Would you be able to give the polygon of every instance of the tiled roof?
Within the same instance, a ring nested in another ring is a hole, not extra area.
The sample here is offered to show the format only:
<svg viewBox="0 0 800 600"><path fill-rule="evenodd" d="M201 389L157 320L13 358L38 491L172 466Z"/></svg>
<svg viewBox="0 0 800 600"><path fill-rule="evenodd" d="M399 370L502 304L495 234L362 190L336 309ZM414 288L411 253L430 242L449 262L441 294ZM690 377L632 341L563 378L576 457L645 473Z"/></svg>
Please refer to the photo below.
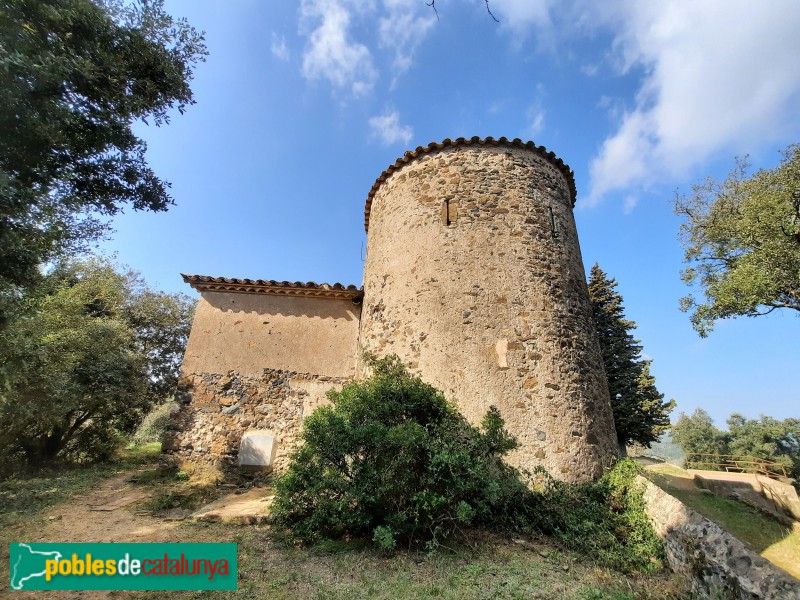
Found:
<svg viewBox="0 0 800 600"><path fill-rule="evenodd" d="M370 211L373 197L384 181L394 172L423 154L427 154L448 147L477 145L482 146L504 146L513 148L528 149L540 155L562 172L568 183L573 207L575 203L576 193L573 170L553 153L542 146L538 146L530 141L524 142L518 138L512 140L502 137L495 139L491 137L481 138L476 136L469 139L461 138L454 140L446 139L439 143L433 142L424 147L421 146L412 151L408 151L385 170L379 176L368 195L365 208L365 231L368 231Z"/></svg>
<svg viewBox="0 0 800 600"><path fill-rule="evenodd" d="M363 290L353 285L345 286L339 283L334 284L307 282L291 282L285 281L240 279L181 274L184 281L198 292L211 291L277 295L359 300L363 295Z"/></svg>

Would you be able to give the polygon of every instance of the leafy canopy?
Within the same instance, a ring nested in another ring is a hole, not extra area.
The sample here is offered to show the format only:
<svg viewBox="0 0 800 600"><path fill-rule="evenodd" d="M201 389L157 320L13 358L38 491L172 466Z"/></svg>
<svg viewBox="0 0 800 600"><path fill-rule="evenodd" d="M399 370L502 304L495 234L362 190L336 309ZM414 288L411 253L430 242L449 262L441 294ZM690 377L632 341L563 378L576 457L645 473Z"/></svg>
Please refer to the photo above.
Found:
<svg viewBox="0 0 800 600"><path fill-rule="evenodd" d="M0 293L37 279L38 265L67 250L80 248L107 230L102 218L116 214L127 204L138 210L164 211L172 201L167 192L168 184L161 180L145 162L145 143L134 135L131 124L138 119L158 125L168 122L170 109L181 111L194 102L189 85L195 64L207 55L202 36L183 20L175 20L163 11L163 0L0 0Z"/></svg>
<svg viewBox="0 0 800 600"><path fill-rule="evenodd" d="M800 475L800 419L789 419L779 420L762 414L756 419L748 419L737 413L733 413L728 419L728 451L732 454L741 454L768 459L781 463L788 468L796 479Z"/></svg>
<svg viewBox="0 0 800 600"><path fill-rule="evenodd" d="M685 453L690 454L696 453L703 454L727 454L727 441L723 432L714 426L712 417L703 409L698 408L690 415L680 414L677 422L672 426L671 431L673 441L681 446Z"/></svg>
<svg viewBox="0 0 800 600"><path fill-rule="evenodd" d="M738 413L731 414L727 421L727 431L723 431L714 426L713 421L708 413L699 408L690 417L682 413L672 429L673 439L682 446L686 453L719 454L753 457L782 464L791 478L800 479L800 419L790 418L779 420L762 414L756 419L749 419ZM711 462L724 462L718 459Z"/></svg>
<svg viewBox="0 0 800 600"><path fill-rule="evenodd" d="M715 320L739 316L755 316L767 314L780 308L800 311L800 145L791 145L783 153L783 159L777 167L748 175L749 164L744 160L737 160L736 168L721 182L711 179L694 186L691 196L677 196L675 212L684 218L680 231L687 267L682 274L685 283L699 287L705 297L705 301L699 301L691 294L681 300L681 310L691 311L691 322L702 338L712 331Z"/></svg>
<svg viewBox="0 0 800 600"><path fill-rule="evenodd" d="M588 287L596 332L599 342L608 385L618 441L621 448L632 441L647 447L659 439L660 435L670 427L669 415L675 405L674 400L664 401L664 395L657 390L654 377L650 373L651 360L641 358L642 347L630 332L637 327L634 322L625 318L622 296L615 290L618 284L595 264L591 269Z"/></svg>
<svg viewBox="0 0 800 600"><path fill-rule="evenodd" d="M790 476L800 481L800 419L792 418L780 420L761 414L758 419L748 419L737 413L733 413L727 420L728 430L727 434L728 450L729 454L751 456L779 463L785 467Z"/></svg>
<svg viewBox="0 0 800 600"><path fill-rule="evenodd" d="M116 448L120 434L131 434L152 406L168 397L176 385L180 364L190 328L194 304L186 295L170 295L149 290L135 271L119 272L107 261L96 259L83 262L62 262L29 294L0 336L0 449L7 458L19 458L29 463L42 463L58 458L89 460L107 458Z"/></svg>

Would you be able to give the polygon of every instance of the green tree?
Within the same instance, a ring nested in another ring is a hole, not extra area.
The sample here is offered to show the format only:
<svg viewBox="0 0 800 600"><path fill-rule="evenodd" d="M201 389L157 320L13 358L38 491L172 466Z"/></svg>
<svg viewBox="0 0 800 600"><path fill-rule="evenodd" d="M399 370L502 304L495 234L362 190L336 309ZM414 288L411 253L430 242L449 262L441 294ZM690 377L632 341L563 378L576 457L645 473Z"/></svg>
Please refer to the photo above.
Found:
<svg viewBox="0 0 800 600"><path fill-rule="evenodd" d="M796 479L800 479L800 419L790 418L783 420L778 420L768 416L762 415L757 419L748 419L738 413L734 413L727 419L729 444L729 453L737 455L751 456L779 463L785 466L790 476Z"/></svg>
<svg viewBox="0 0 800 600"><path fill-rule="evenodd" d="M19 311L0 334L0 447L7 458L19 456L33 465L62 457L82 460L105 459L116 449L120 434L131 434L150 408L170 394L176 385L180 363L191 324L193 301L181 294L170 295L149 290L135 272L118 272L106 260L60 263L25 300Z"/></svg>
<svg viewBox="0 0 800 600"><path fill-rule="evenodd" d="M657 390L654 377L650 373L650 361L641 357L642 348L630 332L636 328L636 323L625 318L622 296L616 291L617 283L595 264L591 270L588 288L596 332L599 342L608 385L619 446L622 453L629 442L636 442L646 447L658 440L660 435L669 428L669 414L675 406L674 400L664 401L664 395Z"/></svg>
<svg viewBox="0 0 800 600"><path fill-rule="evenodd" d="M716 320L738 316L760 316L781 308L800 311L800 145L791 145L783 153L783 159L777 167L748 175L749 166L745 160L737 160L736 168L722 182L712 179L694 186L691 196L677 196L674 211L684 219L680 232L688 267L681 274L686 284L699 286L706 300L700 302L691 294L681 300L682 310L691 312L693 326L703 338L707 336Z"/></svg>
<svg viewBox="0 0 800 600"><path fill-rule="evenodd" d="M163 0L13 0L0 0L0 294L13 295L16 287L37 280L39 265L66 251L82 247L108 230L104 220L129 205L138 210L164 211L172 201L167 192L168 185L149 168L145 159L146 144L132 132L133 121L141 120L159 125L168 122L171 108L182 112L193 100L189 85L195 64L206 56L203 37L183 20L174 20L163 11Z"/></svg>
<svg viewBox="0 0 800 600"><path fill-rule="evenodd" d="M684 452L688 454L696 453L705 454L726 454L728 449L726 435L714 426L711 416L704 409L697 408L690 417L684 413L680 413L678 421L671 427L672 439L683 448Z"/></svg>

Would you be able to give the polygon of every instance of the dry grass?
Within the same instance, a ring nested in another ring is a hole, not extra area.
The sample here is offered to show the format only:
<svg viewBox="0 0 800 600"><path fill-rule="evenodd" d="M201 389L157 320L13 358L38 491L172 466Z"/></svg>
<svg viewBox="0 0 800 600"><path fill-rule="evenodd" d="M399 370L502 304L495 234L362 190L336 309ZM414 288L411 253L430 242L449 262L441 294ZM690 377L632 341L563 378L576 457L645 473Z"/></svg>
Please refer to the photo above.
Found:
<svg viewBox="0 0 800 600"><path fill-rule="evenodd" d="M448 600L508 599L619 600L662 600L688 598L686 582L667 573L643 576L627 576L594 567L576 555L562 552L540 539L536 544L520 543L496 535L475 533L455 546L453 552L441 552L431 556L414 552L380 553L362 543L333 543L309 549L288 547L279 536L264 527L233 528L216 525L205 526L196 524L181 529L194 541L235 541L239 547L239 589L236 597L291 600L297 599L332 600L383 600L437 598ZM164 593L139 593L135 598L157 599ZM199 595L188 592L173 595L182 598L193 598ZM218 597L207 593L202 597Z"/></svg>
<svg viewBox="0 0 800 600"><path fill-rule="evenodd" d="M58 476L61 491L57 499L25 507L20 501L13 512L0 505L4 525L0 537L6 544L1 567L7 567L7 541L91 541L95 539L134 541L237 542L239 563L239 590L235 597L282 600L405 599L440 598L447 600L509 599L588 600L661 600L689 598L686 580L664 572L633 577L594 566L589 558L564 551L548 539L522 540L496 534L473 532L453 545L453 550L430 556L415 552L379 553L364 542L330 543L312 548L297 548L285 543L286 538L264 526L239 526L185 522L166 522L157 517L141 514L142 505L123 508L112 512L76 513L76 507L92 503L113 491L108 485L129 486L131 478L139 481L138 490L191 490L193 483L205 490L217 479L213 471L159 470L155 464L145 468L131 469L126 477L117 467L101 473L91 469L69 471ZM230 592L118 593L102 592L83 596L88 599L112 597L153 599L170 598L229 598ZM32 485L19 481L4 483L4 493L14 496L15 485L24 487L14 497L30 495L45 484ZM8 582L7 573L0 567L0 580ZM47 598L73 597L50 593ZM48 515L64 515L54 522Z"/></svg>
<svg viewBox="0 0 800 600"><path fill-rule="evenodd" d="M153 487L150 498L141 507L157 513L175 509L194 510L216 499L220 494L219 485L224 481L224 475L220 470L211 466L183 461L178 464L169 467L162 465L143 472L139 472L132 480L138 484Z"/></svg>
<svg viewBox="0 0 800 600"><path fill-rule="evenodd" d="M116 462L91 465L46 469L25 475L0 480L0 528L25 521L32 515L36 515L56 504L94 487L101 481L121 472L129 471L138 466L150 464L160 455L161 443L128 448L122 451Z"/></svg>

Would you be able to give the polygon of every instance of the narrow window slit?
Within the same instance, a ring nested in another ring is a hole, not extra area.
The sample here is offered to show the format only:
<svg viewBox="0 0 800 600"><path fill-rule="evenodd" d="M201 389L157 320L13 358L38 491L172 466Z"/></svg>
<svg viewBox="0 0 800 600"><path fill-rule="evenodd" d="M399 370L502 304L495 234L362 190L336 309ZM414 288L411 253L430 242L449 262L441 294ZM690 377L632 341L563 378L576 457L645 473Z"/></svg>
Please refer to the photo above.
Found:
<svg viewBox="0 0 800 600"><path fill-rule="evenodd" d="M444 225L448 226L455 223L458 214L457 201L452 201L449 199L444 199L442 206L442 221Z"/></svg>
<svg viewBox="0 0 800 600"><path fill-rule="evenodd" d="M547 208L549 208L551 224L551 229L553 238L555 239L559 238L559 232L558 227L552 206Z"/></svg>

